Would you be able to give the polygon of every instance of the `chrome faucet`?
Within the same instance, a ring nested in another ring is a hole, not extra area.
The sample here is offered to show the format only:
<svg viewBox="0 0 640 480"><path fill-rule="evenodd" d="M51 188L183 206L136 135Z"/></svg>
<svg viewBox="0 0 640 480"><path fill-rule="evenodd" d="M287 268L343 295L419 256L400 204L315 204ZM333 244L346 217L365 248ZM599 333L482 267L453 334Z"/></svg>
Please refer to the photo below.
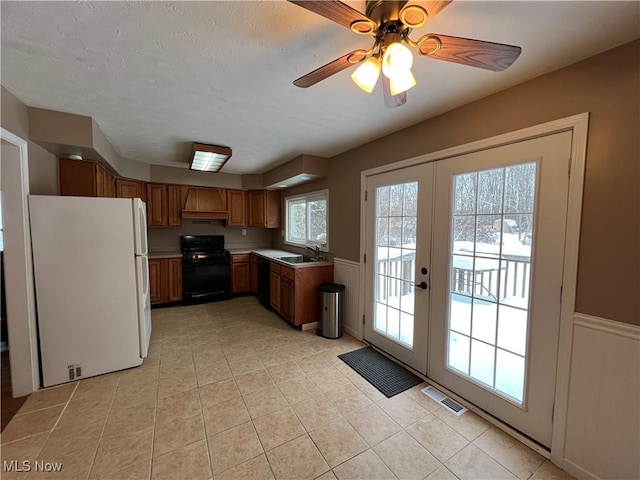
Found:
<svg viewBox="0 0 640 480"><path fill-rule="evenodd" d="M322 254L321 256L320 248L318 245L314 246L308 246L308 245L304 247L314 252L314 259L317 261L324 260L324 258Z"/></svg>

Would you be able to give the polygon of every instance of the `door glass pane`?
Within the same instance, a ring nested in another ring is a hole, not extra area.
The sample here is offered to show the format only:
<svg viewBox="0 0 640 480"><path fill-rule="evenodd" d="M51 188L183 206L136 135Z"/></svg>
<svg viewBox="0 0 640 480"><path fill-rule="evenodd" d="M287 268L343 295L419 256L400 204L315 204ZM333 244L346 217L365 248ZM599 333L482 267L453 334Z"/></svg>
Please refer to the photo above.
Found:
<svg viewBox="0 0 640 480"><path fill-rule="evenodd" d="M414 294L416 243L417 205L418 186L417 181L376 188L376 237L375 262L376 308L374 313L375 317L373 324L377 333L382 334L405 346L413 347L414 339Z"/></svg>
<svg viewBox="0 0 640 480"><path fill-rule="evenodd" d="M498 392L519 404L523 403L529 315L529 295L531 275L531 260L536 183L536 162L458 175L454 177L454 194L452 200L448 335L448 367L469 377L486 388Z"/></svg>

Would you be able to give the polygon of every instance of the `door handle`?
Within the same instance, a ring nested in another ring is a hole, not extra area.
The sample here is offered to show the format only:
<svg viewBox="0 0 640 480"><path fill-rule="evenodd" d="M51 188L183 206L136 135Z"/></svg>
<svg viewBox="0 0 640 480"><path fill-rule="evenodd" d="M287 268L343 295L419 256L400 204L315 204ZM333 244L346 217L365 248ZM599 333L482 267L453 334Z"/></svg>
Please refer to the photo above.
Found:
<svg viewBox="0 0 640 480"><path fill-rule="evenodd" d="M424 281L422 281L422 282L418 284L414 284L415 287L418 287L424 290L426 290L428 286L426 282Z"/></svg>

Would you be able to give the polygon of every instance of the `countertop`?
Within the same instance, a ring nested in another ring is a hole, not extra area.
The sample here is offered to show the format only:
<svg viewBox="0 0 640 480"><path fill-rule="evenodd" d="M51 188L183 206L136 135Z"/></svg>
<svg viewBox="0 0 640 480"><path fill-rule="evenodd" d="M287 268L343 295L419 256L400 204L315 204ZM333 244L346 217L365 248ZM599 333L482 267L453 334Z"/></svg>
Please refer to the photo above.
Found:
<svg viewBox="0 0 640 480"><path fill-rule="evenodd" d="M254 253L269 260L274 261L291 268L305 268L317 266L333 265L333 262L325 261L298 263L292 263L280 260L280 257L292 256L296 256L301 254L282 250L262 248L257 248L253 249L249 248L244 248L240 249L231 249L229 250L231 254L247 254ZM148 259L178 258L182 258L182 253L178 251L156 251L154 252L149 252Z"/></svg>

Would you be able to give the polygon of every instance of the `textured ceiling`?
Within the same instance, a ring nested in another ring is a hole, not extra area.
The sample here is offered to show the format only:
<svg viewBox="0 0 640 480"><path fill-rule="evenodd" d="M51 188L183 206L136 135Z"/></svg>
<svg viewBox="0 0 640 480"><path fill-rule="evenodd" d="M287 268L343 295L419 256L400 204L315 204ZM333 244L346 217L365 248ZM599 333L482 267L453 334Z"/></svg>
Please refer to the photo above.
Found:
<svg viewBox="0 0 640 480"><path fill-rule="evenodd" d="M223 171L229 173L261 173L302 153L328 157L474 100L640 37L640 2L524 2L485 2L455 1L434 20L412 34L415 39L428 32L462 36L522 46L522 55L510 69L496 73L426 58L415 58L413 71L419 85L409 91L407 105L394 109L384 109L380 84L372 94L365 94L352 83L348 69L308 89L296 88L291 81L355 48L369 48L371 40L285 1L176 2L1 2L1 83L29 106L92 116L123 157L156 164L185 166L192 141L232 146L234 154ZM346 2L363 12L365 2Z"/></svg>

